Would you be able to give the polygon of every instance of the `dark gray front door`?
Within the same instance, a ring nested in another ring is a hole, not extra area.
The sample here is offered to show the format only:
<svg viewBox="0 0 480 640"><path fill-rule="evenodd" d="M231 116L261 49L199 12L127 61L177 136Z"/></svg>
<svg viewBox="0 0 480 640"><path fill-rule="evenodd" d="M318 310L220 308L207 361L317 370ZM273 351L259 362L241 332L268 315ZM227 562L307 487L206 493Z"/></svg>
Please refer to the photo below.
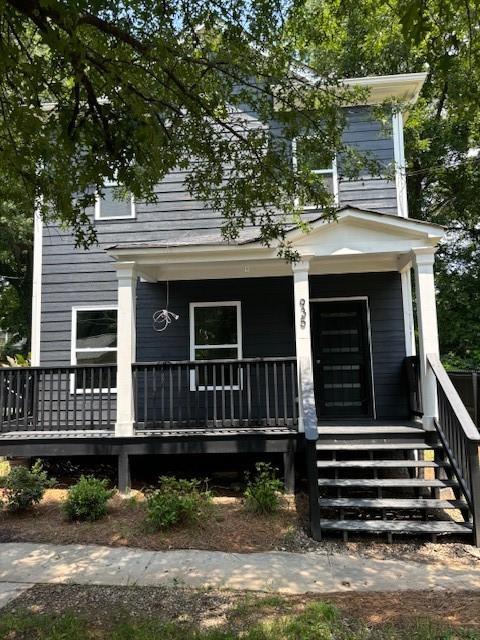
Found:
<svg viewBox="0 0 480 640"><path fill-rule="evenodd" d="M373 411L368 322L366 301L361 300L343 301L312 302L312 333L315 395L318 419L338 417L373 417Z"/></svg>

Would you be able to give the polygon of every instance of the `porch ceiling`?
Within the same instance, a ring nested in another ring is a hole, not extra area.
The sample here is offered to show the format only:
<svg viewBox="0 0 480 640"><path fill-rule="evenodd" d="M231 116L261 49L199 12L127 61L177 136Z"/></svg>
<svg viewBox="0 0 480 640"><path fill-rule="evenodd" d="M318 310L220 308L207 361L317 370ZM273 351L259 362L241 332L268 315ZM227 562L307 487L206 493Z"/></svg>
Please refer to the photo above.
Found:
<svg viewBox="0 0 480 640"><path fill-rule="evenodd" d="M350 207L342 207L338 213L337 220L333 222L326 221L320 216L312 222L310 231L306 233L294 226L287 230L286 236L300 257L311 260L310 272L321 274L399 270L405 266L413 250L435 248L444 235L444 229L439 226L408 218ZM190 237L180 236L173 241L165 242L121 244L109 248L108 252L116 260L122 262L134 262L139 273L147 280L229 278L291 275L291 265L277 256L278 244L267 248L259 243L258 234L254 228L248 228L236 243L227 243L218 231L208 235Z"/></svg>

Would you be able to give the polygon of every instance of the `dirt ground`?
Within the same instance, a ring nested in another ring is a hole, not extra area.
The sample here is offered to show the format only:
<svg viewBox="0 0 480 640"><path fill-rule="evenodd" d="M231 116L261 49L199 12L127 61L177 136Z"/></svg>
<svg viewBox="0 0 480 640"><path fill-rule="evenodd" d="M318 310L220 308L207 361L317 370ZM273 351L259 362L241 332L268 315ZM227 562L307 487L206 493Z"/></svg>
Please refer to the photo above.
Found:
<svg viewBox="0 0 480 640"><path fill-rule="evenodd" d="M378 559L399 559L441 564L480 565L480 550L470 545L454 541L433 543L423 540L395 538L395 544L387 544L384 538L358 538L345 543L337 538L316 542L308 536L305 530L307 503L306 496L285 497L280 512L271 516L254 515L245 510L242 498L238 495L218 495L214 497L212 509L207 521L187 526L183 525L164 532L151 532L145 524L144 497L142 491L134 491L131 499L124 499L117 495L110 500L107 517L94 523L72 523L67 521L60 506L66 495L66 489L49 489L42 502L29 512L22 515L11 515L0 511L0 542L28 542L70 544L96 544L117 547L127 546L152 550L183 549L215 550L239 553L245 553L275 550L295 552L315 552L323 554L346 553Z"/></svg>
<svg viewBox="0 0 480 640"><path fill-rule="evenodd" d="M202 628L220 627L243 628L248 624L282 615L300 613L308 603L321 600L330 602L339 608L344 615L365 623L370 627L411 624L414 619L426 618L445 626L480 630L480 593L464 591L455 592L439 591L388 593L335 593L322 595L284 596L268 593L250 593L209 590L194 590L176 587L117 587L62 585L36 585L5 608L2 614L24 611L37 614L60 615L70 612L86 617L90 622L104 624L125 617L141 619L156 617L165 622L171 621L192 623Z"/></svg>

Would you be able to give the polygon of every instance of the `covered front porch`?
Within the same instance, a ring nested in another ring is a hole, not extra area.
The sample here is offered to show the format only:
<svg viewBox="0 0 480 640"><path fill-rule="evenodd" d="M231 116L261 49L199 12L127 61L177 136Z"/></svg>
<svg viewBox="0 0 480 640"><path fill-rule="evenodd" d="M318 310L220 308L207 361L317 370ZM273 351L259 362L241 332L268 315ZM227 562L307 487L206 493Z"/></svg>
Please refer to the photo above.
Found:
<svg viewBox="0 0 480 640"><path fill-rule="evenodd" d="M293 228L286 236L299 258L291 264L277 258L277 247L263 247L250 232L236 244L225 244L221 238L205 237L173 245L138 243L111 248L118 280L116 365L94 364L0 370L1 435L8 438L16 432L31 438L35 433L103 432L117 437L220 430L234 438L236 431L305 433L307 439L317 439L319 420L408 420L410 412L404 360L415 353L411 284L411 269L415 271L424 419L427 428L436 411L435 382L425 354L438 354L433 267L435 247L442 233L438 227L399 217L348 208L340 211L336 223L314 222L308 235ZM155 332L153 313L167 307L177 316L163 332Z"/></svg>

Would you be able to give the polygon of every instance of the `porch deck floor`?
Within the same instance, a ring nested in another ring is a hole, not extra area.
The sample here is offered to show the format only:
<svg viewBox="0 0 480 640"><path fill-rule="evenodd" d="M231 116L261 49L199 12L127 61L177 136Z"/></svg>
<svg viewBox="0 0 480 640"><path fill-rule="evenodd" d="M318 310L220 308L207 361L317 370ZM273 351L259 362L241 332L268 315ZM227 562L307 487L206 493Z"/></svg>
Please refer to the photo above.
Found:
<svg viewBox="0 0 480 640"><path fill-rule="evenodd" d="M135 429L133 435L120 437L125 438L149 438L154 437L167 438L171 437L175 438L188 436L193 437L209 437L248 435L270 436L279 435L297 435L297 430L286 427L238 427L234 428L217 428L213 429L203 428L163 429ZM0 440L32 440L47 439L51 440L62 439L116 438L114 430L80 430L71 430L33 431L8 431L0 434Z"/></svg>

